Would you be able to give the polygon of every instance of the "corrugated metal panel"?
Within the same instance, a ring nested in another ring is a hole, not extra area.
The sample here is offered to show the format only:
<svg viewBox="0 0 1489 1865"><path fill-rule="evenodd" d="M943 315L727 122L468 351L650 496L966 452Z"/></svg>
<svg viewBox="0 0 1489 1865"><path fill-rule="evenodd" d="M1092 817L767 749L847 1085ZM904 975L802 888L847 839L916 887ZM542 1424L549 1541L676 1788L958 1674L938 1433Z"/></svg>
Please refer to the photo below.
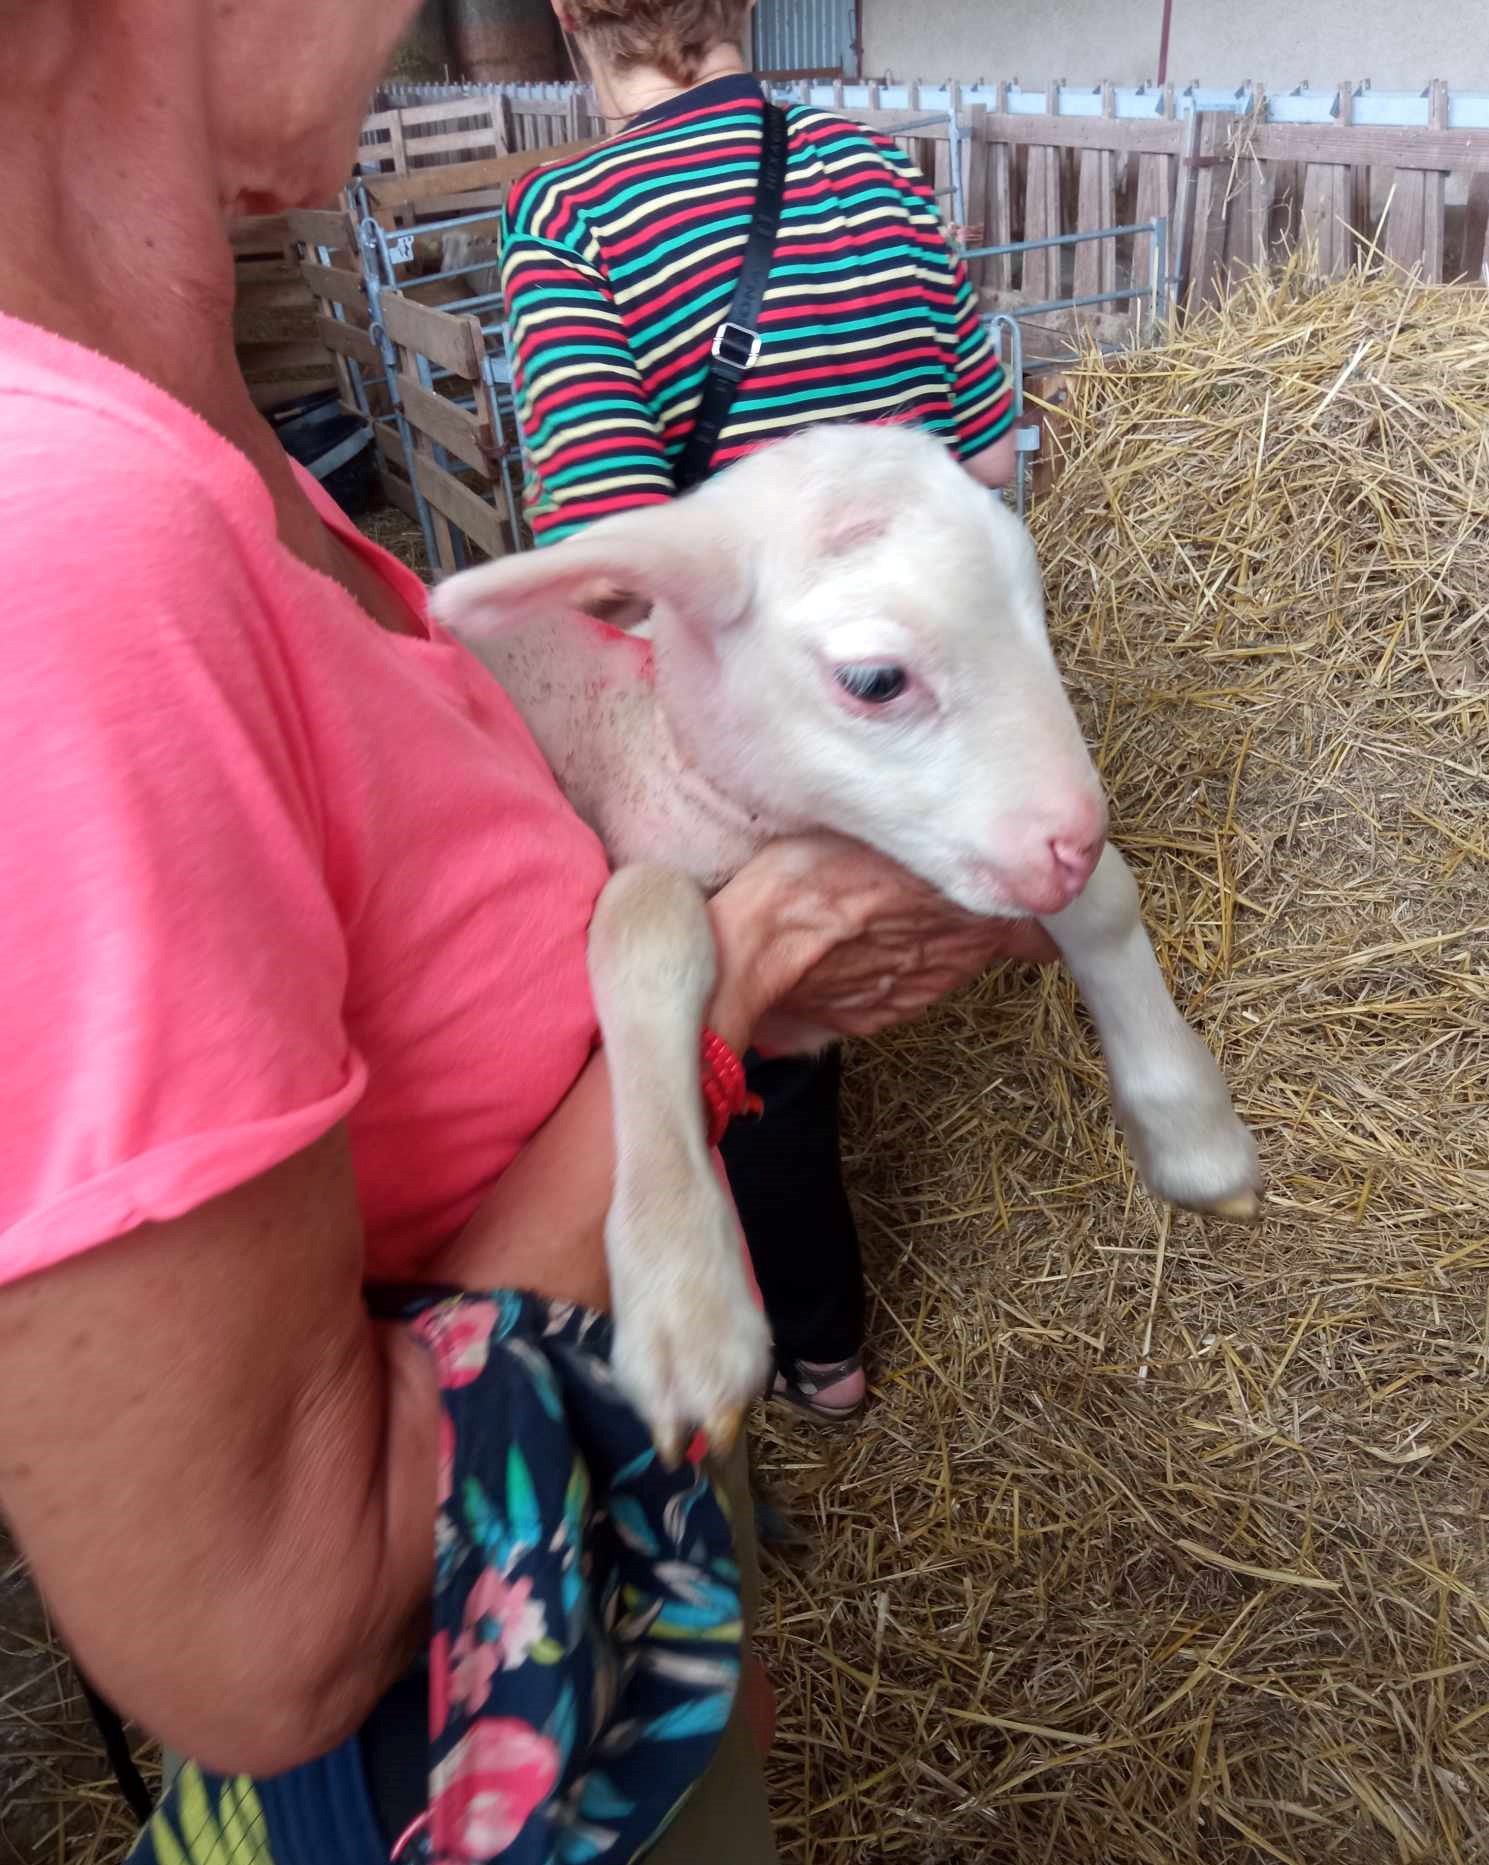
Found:
<svg viewBox="0 0 1489 1865"><path fill-rule="evenodd" d="M833 71L855 76L853 45L855 30L855 8L852 0L759 0L754 14L753 51L755 65L758 70L805 72Z"/></svg>

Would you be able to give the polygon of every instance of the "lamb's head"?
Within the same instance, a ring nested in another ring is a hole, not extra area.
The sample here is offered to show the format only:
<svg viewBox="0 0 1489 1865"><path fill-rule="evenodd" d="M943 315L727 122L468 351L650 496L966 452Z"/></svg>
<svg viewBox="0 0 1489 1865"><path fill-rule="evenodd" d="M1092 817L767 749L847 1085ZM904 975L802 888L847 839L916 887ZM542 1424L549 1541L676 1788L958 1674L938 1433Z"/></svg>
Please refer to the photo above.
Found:
<svg viewBox="0 0 1489 1865"><path fill-rule="evenodd" d="M1100 854L1106 819L1100 788L1049 649L1036 558L1023 526L931 436L901 426L816 426L742 460L683 498L606 519L558 546L455 576L436 592L435 613L466 639L588 601L600 587L634 593L650 605L659 698L681 754L723 792L782 833L825 827L872 844L972 911L1008 915L1057 912L1080 891Z"/></svg>

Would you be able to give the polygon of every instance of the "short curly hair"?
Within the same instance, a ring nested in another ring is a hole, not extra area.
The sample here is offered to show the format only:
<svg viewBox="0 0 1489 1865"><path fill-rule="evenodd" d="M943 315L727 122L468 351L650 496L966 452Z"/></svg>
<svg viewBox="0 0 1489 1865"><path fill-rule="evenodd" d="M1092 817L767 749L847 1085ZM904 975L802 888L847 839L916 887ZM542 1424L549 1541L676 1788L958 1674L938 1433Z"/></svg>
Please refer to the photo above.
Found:
<svg viewBox="0 0 1489 1865"><path fill-rule="evenodd" d="M741 44L750 10L749 0L566 0L563 12L575 33L620 69L644 65L656 68L677 84L692 84L710 53L723 44Z"/></svg>

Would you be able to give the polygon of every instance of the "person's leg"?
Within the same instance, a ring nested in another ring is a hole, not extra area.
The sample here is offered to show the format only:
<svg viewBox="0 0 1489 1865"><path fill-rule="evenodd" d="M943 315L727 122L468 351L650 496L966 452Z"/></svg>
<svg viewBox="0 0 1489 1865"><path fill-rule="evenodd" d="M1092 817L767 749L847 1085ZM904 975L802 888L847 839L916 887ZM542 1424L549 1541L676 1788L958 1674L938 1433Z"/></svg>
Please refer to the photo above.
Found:
<svg viewBox="0 0 1489 1865"><path fill-rule="evenodd" d="M744 1686L711 1766L653 1849L646 1854L646 1865L778 1865L779 1856L772 1837L761 1755L751 1733L751 1709ZM747 1629L753 1627L760 1596L760 1572L749 1490L746 1448L742 1440L718 1472L718 1481L729 1500Z"/></svg>
<svg viewBox="0 0 1489 1865"><path fill-rule="evenodd" d="M776 1344L778 1382L789 1381L821 1416L850 1415L863 1397L863 1377L856 1360L862 1344L864 1320L863 1272L856 1229L842 1180L839 1137L841 1058L836 1049L816 1058L747 1059L748 1086L764 1103L761 1118L733 1122L721 1150Z"/></svg>

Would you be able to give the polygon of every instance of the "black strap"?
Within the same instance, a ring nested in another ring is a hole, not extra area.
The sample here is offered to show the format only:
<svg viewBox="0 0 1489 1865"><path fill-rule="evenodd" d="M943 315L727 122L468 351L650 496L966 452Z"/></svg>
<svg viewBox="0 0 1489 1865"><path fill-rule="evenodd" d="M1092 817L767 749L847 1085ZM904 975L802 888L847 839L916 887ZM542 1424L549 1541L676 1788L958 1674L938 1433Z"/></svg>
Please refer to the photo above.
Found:
<svg viewBox="0 0 1489 1865"><path fill-rule="evenodd" d="M720 435L742 382L758 356L760 341L757 324L775 248L784 193L787 150L786 112L768 99L764 103L762 149L756 203L736 288L725 318L716 331L712 346L712 361L688 441L674 471L675 485L680 493L707 476Z"/></svg>
<svg viewBox="0 0 1489 1865"><path fill-rule="evenodd" d="M84 1699L101 1737L107 1758L122 1795L142 1827L148 1822L153 1812L153 1801L131 1751L123 1720L118 1713L94 1688L74 1662L74 1667Z"/></svg>

